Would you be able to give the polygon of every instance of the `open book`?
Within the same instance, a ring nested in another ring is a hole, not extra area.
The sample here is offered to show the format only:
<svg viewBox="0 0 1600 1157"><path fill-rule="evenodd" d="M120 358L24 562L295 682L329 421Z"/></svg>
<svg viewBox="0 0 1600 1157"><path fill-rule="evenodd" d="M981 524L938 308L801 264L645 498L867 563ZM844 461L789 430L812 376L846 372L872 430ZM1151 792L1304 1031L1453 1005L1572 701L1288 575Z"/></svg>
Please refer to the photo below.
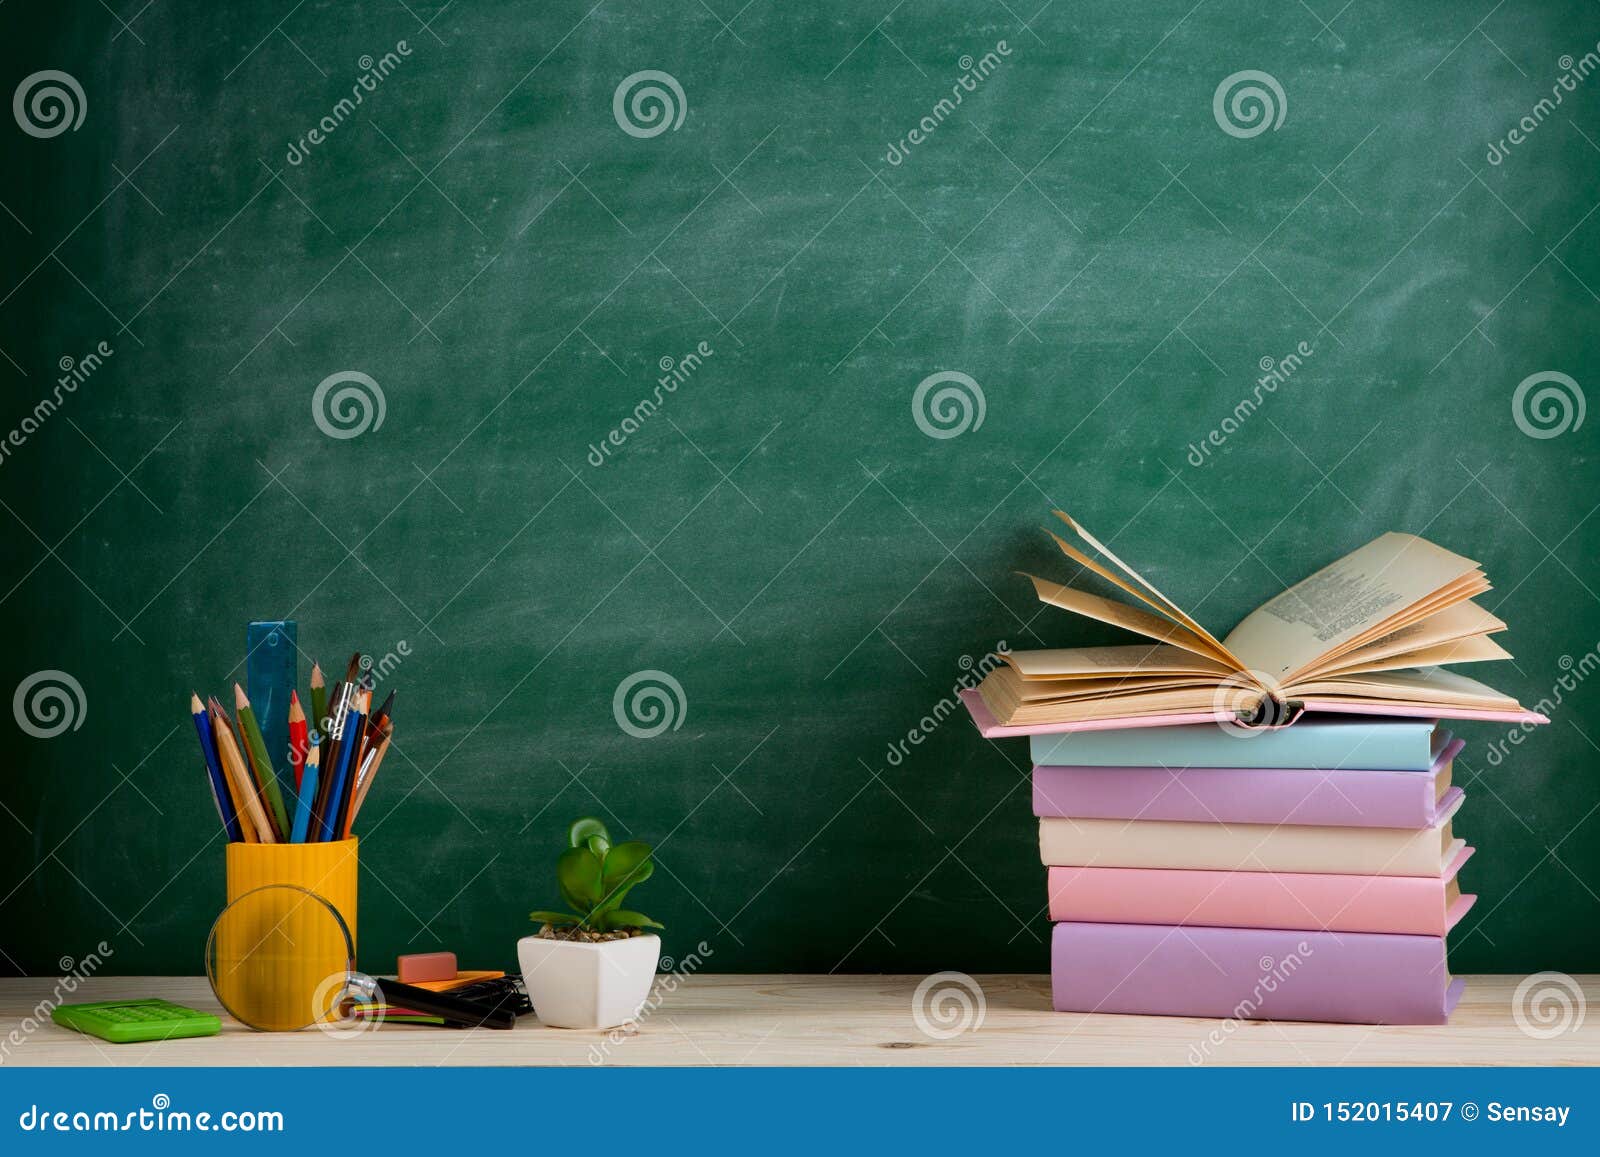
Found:
<svg viewBox="0 0 1600 1157"><path fill-rule="evenodd" d="M1440 665L1511 657L1491 636L1507 624L1471 600L1492 587L1477 563L1413 535L1389 532L1273 597L1220 640L1153 587L1065 513L1056 512L1077 544L1051 533L1064 555L1117 588L1126 598L1107 598L1029 575L1042 602L1140 634L1152 642L1136 645L1011 652L977 689L977 697L999 726L1054 730L1220 720L1259 725L1286 723L1303 709L1389 715L1546 721L1483 683L1440 669Z"/></svg>

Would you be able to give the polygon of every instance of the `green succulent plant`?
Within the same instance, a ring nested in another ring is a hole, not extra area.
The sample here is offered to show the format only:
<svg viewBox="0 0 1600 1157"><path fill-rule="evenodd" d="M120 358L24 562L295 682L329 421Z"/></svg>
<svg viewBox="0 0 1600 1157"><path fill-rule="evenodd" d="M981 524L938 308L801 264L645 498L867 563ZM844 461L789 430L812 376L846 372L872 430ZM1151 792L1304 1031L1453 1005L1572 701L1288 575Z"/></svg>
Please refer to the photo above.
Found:
<svg viewBox="0 0 1600 1157"><path fill-rule="evenodd" d="M630 890L653 874L652 846L640 840L614 844L604 823L595 817L584 817L573 822L568 831L569 846L557 861L557 880L560 893L572 911L534 910L528 915L536 923L584 928L600 932L664 927L640 912L621 907Z"/></svg>

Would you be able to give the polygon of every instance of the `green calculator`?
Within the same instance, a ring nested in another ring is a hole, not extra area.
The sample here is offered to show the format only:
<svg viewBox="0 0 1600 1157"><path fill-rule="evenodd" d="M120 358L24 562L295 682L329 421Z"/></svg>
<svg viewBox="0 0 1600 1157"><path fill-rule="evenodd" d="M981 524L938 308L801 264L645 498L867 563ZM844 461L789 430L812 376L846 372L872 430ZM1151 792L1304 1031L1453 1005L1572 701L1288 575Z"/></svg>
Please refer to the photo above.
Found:
<svg viewBox="0 0 1600 1157"><path fill-rule="evenodd" d="M64 1027L99 1037L113 1043L147 1042L215 1035L220 1031L220 1022L217 1016L153 998L127 1001L108 1001L57 1006L52 1012L52 1021Z"/></svg>

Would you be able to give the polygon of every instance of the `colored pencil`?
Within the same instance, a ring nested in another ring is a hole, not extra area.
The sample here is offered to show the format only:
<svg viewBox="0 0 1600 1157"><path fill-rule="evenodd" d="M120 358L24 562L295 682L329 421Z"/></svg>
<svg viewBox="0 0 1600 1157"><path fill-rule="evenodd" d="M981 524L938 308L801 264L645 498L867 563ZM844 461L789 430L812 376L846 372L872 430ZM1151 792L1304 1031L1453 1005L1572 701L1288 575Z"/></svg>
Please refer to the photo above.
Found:
<svg viewBox="0 0 1600 1157"><path fill-rule="evenodd" d="M378 710L372 713L372 726L376 727L387 721L392 713L392 708L395 696L395 691L391 690Z"/></svg>
<svg viewBox="0 0 1600 1157"><path fill-rule="evenodd" d="M373 736L371 703L372 691L362 691L357 700L359 714L355 718L355 731L351 739L348 771L335 814L335 838L343 838L349 826L349 813L355 797L359 772Z"/></svg>
<svg viewBox="0 0 1600 1157"><path fill-rule="evenodd" d="M383 734L367 757L358 775L355 793L344 831L345 839L350 837L355 819L370 789L377 772L390 745L393 729L392 722L386 719L383 722Z"/></svg>
<svg viewBox="0 0 1600 1157"><path fill-rule="evenodd" d="M307 842L310 824L313 800L317 788L320 745L310 747L304 761L302 786L298 797L296 811L289 842L300 844Z"/></svg>
<svg viewBox="0 0 1600 1157"><path fill-rule="evenodd" d="M278 828L263 785L255 773L250 763L244 739L238 730L236 724L218 699L212 697L209 702L214 721L220 721L221 726L218 730L219 755L225 752L235 761L247 814L256 817L255 808L259 808L258 834L261 842L281 842L285 833Z"/></svg>
<svg viewBox="0 0 1600 1157"><path fill-rule="evenodd" d="M373 751L387 729L392 723L391 717L395 693L392 689L381 706L376 710L371 712L364 732L362 745L357 754L355 766L359 777L352 783L352 794L360 789L361 783L359 776L360 770L368 767Z"/></svg>
<svg viewBox="0 0 1600 1157"><path fill-rule="evenodd" d="M235 808L233 797L219 760L212 735L207 713L197 694L191 694L191 713L199 740L211 790L221 820L229 841L240 842L243 838Z"/></svg>
<svg viewBox="0 0 1600 1157"><path fill-rule="evenodd" d="M214 699L209 699L201 706L207 717L208 730L211 734L211 747L218 760L237 824L240 830L241 839L245 842L255 842L256 837L254 824L250 820L242 785L231 774L228 763L223 759L214 724L213 713L217 707Z"/></svg>
<svg viewBox="0 0 1600 1157"><path fill-rule="evenodd" d="M322 742L321 770L316 799L314 800L311 824L312 840L320 839L329 813L329 801L346 731L350 702L351 684L341 683L336 686L332 693L325 733Z"/></svg>
<svg viewBox="0 0 1600 1157"><path fill-rule="evenodd" d="M217 754L219 766L222 770L240 830L242 842L253 843L259 840L258 832L247 805L242 782L236 777L230 760L225 756L216 719L215 700L209 697L202 703L207 716L208 727L212 733L212 748Z"/></svg>
<svg viewBox="0 0 1600 1157"><path fill-rule="evenodd" d="M346 714L336 760L332 773L332 784L323 815L322 840L329 841L334 840L343 829L349 783L354 753L359 749L359 740L365 717L361 709L363 699L356 698L350 711Z"/></svg>
<svg viewBox="0 0 1600 1157"><path fill-rule="evenodd" d="M302 785L305 761L309 747L309 732L305 713L298 698L297 692L291 691L288 719L289 759L293 773L297 795L302 789Z"/></svg>
<svg viewBox="0 0 1600 1157"><path fill-rule="evenodd" d="M262 788L281 839L289 830L289 819L279 785L259 725L243 687L236 682L235 687L237 723L251 766Z"/></svg>
<svg viewBox="0 0 1600 1157"><path fill-rule="evenodd" d="M323 674L320 665L314 664L310 680L310 688L312 711L312 716L310 729L320 735L325 733L327 727L328 695Z"/></svg>
<svg viewBox="0 0 1600 1157"><path fill-rule="evenodd" d="M258 789L240 751L229 720L219 704L213 699L209 707L216 746L223 767L232 781L241 804L242 814L248 821L242 828L246 843L275 842L270 821L261 801Z"/></svg>

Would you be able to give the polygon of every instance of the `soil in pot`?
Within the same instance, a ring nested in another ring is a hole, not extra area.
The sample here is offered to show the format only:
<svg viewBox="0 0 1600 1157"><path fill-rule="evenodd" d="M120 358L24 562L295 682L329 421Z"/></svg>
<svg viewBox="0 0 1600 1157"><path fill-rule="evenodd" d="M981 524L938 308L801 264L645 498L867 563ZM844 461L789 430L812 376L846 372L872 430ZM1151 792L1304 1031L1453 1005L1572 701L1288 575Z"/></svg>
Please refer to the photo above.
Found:
<svg viewBox="0 0 1600 1157"><path fill-rule="evenodd" d="M632 938L644 934L641 930L635 929L604 932L570 925L562 926L545 924L537 934L539 938L550 940L589 943L598 943Z"/></svg>

